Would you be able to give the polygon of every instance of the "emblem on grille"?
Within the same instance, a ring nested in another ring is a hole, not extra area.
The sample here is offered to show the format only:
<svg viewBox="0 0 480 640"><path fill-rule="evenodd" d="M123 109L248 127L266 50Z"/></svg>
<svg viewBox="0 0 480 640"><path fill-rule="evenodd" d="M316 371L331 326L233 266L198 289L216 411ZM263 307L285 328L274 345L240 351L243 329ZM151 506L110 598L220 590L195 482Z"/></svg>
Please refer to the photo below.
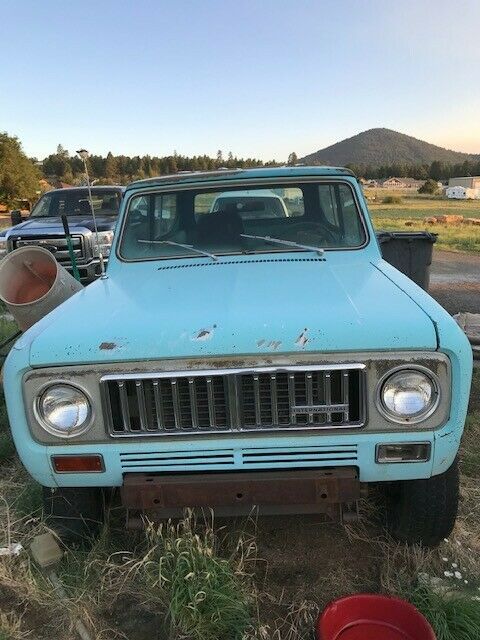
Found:
<svg viewBox="0 0 480 640"><path fill-rule="evenodd" d="M304 415L324 413L339 413L349 410L349 404L313 404L311 405L295 405L291 407L291 411L292 415Z"/></svg>

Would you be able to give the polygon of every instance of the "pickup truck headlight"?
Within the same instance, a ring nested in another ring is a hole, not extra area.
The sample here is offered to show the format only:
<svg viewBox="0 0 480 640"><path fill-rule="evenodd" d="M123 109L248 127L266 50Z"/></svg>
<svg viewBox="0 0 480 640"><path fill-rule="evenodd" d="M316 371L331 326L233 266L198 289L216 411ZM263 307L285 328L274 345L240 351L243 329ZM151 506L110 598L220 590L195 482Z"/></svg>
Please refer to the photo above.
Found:
<svg viewBox="0 0 480 640"><path fill-rule="evenodd" d="M49 387L37 398L37 410L42 425L46 430L54 435L67 438L81 434L90 426L92 410L88 397L79 388L66 384L56 384Z"/></svg>
<svg viewBox="0 0 480 640"><path fill-rule="evenodd" d="M6 238L0 238L0 259L4 257L7 253L7 242Z"/></svg>
<svg viewBox="0 0 480 640"><path fill-rule="evenodd" d="M103 231L98 233L98 239L99 247L100 251L104 257L108 257L110 253L111 246L113 241L114 232L110 230L111 231ZM95 231L92 236L93 248L93 254L95 257L99 257L99 253L97 245L97 240Z"/></svg>
<svg viewBox="0 0 480 640"><path fill-rule="evenodd" d="M418 423L432 414L438 405L439 399L439 383L432 372L421 367L402 368L391 371L381 380L378 389L378 405L382 413L391 420L401 423Z"/></svg>

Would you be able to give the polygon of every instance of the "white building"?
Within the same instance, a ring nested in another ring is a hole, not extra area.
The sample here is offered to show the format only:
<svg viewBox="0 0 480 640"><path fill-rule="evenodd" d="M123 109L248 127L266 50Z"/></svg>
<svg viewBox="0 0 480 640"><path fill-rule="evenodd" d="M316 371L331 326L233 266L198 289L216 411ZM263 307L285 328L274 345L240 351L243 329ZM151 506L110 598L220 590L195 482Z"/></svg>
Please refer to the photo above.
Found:
<svg viewBox="0 0 480 640"><path fill-rule="evenodd" d="M460 186L469 189L480 189L480 176L469 176L467 177L458 177L450 178L448 185L450 187Z"/></svg>
<svg viewBox="0 0 480 640"><path fill-rule="evenodd" d="M480 199L480 188L470 188L462 186L450 186L446 188L445 194L447 198L456 199Z"/></svg>

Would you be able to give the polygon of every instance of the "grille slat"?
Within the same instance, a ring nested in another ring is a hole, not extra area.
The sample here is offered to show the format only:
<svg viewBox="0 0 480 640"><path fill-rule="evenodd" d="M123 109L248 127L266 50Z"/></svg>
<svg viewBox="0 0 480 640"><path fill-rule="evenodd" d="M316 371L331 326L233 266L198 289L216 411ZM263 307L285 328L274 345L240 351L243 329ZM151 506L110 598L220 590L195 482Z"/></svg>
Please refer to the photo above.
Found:
<svg viewBox="0 0 480 640"><path fill-rule="evenodd" d="M172 401L173 407L174 418L175 428L181 430L181 413L179 397L178 388L178 383L176 379L172 379L171 382Z"/></svg>
<svg viewBox="0 0 480 640"><path fill-rule="evenodd" d="M105 376L102 381L106 406L106 418L111 436L124 436L161 435L191 433L248 432L361 427L365 421L363 365L333 365L329 367L309 365L252 370L197 371L139 375Z"/></svg>
<svg viewBox="0 0 480 640"><path fill-rule="evenodd" d="M14 249L27 246L40 246L51 251L58 262L63 265L71 265L70 256L67 241L65 236L30 236L27 238L12 238L12 244ZM84 258L83 241L81 236L71 236L73 252L77 261L81 262Z"/></svg>
<svg viewBox="0 0 480 640"><path fill-rule="evenodd" d="M123 430L128 431L130 430L130 415L128 397L126 389L126 383L122 381L118 381L118 389L120 397L120 405L123 424Z"/></svg>
<svg viewBox="0 0 480 640"><path fill-rule="evenodd" d="M331 375L330 371L326 371L324 374L325 399L325 405L331 405ZM326 421L331 422L332 417L330 412L326 410Z"/></svg>

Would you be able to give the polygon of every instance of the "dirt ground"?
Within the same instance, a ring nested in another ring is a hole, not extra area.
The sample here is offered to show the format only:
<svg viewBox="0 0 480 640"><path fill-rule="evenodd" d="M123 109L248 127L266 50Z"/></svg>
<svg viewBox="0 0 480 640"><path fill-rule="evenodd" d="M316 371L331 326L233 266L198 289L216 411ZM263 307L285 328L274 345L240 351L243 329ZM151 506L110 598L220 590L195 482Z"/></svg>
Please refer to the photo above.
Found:
<svg viewBox="0 0 480 640"><path fill-rule="evenodd" d="M434 250L434 254L430 274L430 285L429 292L449 313L454 314L460 312L480 313L480 256L478 255L439 250Z"/></svg>

